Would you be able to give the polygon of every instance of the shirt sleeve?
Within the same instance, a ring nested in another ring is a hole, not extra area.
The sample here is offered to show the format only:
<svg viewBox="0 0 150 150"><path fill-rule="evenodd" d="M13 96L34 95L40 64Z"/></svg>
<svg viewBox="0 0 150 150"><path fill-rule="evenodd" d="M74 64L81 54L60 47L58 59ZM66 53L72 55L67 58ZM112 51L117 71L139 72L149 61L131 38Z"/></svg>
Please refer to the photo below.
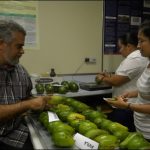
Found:
<svg viewBox="0 0 150 150"><path fill-rule="evenodd" d="M119 75L130 77L128 78L131 79L135 78L135 77L140 75L143 71L146 66L145 67L145 63L141 63L144 62L140 59L143 59L138 57L136 58L126 58L120 65L116 71L116 74Z"/></svg>

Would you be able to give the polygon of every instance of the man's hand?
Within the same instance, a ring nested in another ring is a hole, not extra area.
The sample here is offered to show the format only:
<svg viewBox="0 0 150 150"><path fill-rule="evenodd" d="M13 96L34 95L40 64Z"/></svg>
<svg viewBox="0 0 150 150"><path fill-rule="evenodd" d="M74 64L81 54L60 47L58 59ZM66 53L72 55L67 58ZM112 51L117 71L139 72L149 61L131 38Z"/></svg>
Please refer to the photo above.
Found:
<svg viewBox="0 0 150 150"><path fill-rule="evenodd" d="M48 101L52 98L49 96L42 96L35 98L31 100L30 101L31 106L30 104L31 111L32 110L43 110L48 108L49 107L50 107L48 103Z"/></svg>

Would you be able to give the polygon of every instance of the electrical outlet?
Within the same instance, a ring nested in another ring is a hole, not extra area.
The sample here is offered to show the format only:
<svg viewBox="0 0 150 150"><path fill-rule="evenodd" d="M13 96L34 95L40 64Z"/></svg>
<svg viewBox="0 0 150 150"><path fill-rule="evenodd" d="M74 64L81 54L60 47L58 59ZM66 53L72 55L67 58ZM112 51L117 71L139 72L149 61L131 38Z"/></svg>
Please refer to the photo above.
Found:
<svg viewBox="0 0 150 150"><path fill-rule="evenodd" d="M96 58L94 57L90 57L89 60L90 63L96 63Z"/></svg>
<svg viewBox="0 0 150 150"><path fill-rule="evenodd" d="M87 63L96 63L96 58L94 57L87 57L83 60Z"/></svg>

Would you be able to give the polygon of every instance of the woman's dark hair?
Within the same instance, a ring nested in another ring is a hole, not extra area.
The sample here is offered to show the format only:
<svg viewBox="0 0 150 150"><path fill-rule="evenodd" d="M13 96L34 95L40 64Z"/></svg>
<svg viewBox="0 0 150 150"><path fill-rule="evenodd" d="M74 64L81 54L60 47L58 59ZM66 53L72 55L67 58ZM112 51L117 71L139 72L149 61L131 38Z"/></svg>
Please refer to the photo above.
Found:
<svg viewBox="0 0 150 150"><path fill-rule="evenodd" d="M139 45L138 44L138 40L137 33L135 32L129 32L131 33L127 33L123 35L118 38L121 42L123 45L131 44L135 46Z"/></svg>
<svg viewBox="0 0 150 150"><path fill-rule="evenodd" d="M146 21L142 23L139 27L139 32L142 32L144 35L145 36L150 39L150 21L146 20Z"/></svg>

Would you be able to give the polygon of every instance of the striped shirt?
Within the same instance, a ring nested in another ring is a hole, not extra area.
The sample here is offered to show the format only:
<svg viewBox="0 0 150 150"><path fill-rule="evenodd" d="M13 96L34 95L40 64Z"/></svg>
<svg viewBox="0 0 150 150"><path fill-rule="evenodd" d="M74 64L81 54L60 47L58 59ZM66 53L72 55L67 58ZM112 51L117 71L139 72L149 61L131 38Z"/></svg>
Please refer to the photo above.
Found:
<svg viewBox="0 0 150 150"><path fill-rule="evenodd" d="M138 98L136 102L136 103L143 104L150 104L150 68L146 68L140 78L138 79L137 84L138 89L139 93ZM150 139L150 114L141 113L137 112L134 112L134 118L135 124L137 131L140 131L146 139ZM149 97L148 99L144 98L142 97Z"/></svg>
<svg viewBox="0 0 150 150"><path fill-rule="evenodd" d="M30 77L25 69L20 65L18 64L12 68L8 69L0 67L0 104L13 104L22 100L24 100L30 97L31 96L32 84ZM8 121L4 123L2 122L0 122L0 141L11 146L17 147L20 148L22 147L26 140L28 135L28 128L22 123L23 119L21 116L19 116L14 119Z"/></svg>

